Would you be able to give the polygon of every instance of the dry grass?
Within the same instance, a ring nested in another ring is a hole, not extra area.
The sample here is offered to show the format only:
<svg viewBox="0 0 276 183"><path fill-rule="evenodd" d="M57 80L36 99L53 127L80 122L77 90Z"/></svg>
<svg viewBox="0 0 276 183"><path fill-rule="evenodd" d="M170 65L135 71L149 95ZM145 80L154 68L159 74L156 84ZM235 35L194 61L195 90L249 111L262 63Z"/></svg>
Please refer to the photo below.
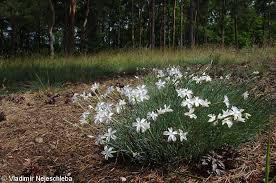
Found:
<svg viewBox="0 0 276 183"><path fill-rule="evenodd" d="M58 83L71 82L78 82L91 81L108 76L113 76L125 74L132 74L136 73L136 68L149 68L166 66L170 64L184 65L191 64L210 64L210 63L222 65L235 64L249 64L255 67L259 70L265 70L264 65L276 61L276 48L252 48L237 50L230 48L220 48L204 47L204 48L169 50L158 50L140 49L134 50L111 50L92 55L84 55L73 57L57 57L53 59L46 57L33 57L13 58L6 60L0 60L0 86L8 86L20 83L35 82L39 85L50 85Z"/></svg>

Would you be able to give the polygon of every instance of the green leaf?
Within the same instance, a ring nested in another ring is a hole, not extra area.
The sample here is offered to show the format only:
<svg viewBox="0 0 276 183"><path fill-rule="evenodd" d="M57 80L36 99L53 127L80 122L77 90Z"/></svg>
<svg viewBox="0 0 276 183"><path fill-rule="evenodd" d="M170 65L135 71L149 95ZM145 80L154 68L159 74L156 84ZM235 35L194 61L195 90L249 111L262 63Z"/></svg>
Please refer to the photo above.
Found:
<svg viewBox="0 0 276 183"><path fill-rule="evenodd" d="M269 132L267 147L266 158L265 173L265 183L270 183L269 179L270 167L270 157L271 159L270 155L270 151L271 147L270 148L271 144L270 142L271 138L270 140L271 137Z"/></svg>

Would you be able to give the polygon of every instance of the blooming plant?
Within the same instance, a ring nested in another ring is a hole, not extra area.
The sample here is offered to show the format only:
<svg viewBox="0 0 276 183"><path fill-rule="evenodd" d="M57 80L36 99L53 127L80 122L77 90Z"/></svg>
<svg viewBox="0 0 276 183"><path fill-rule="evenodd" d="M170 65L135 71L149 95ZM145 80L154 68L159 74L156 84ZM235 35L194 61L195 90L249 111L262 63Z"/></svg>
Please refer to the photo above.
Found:
<svg viewBox="0 0 276 183"><path fill-rule="evenodd" d="M197 158L226 144L232 146L237 145L253 137L261 130L267 126L270 112L264 102L250 95L245 86L233 86L230 82L231 78L224 79L212 77L205 73L197 74L190 74L187 72L182 72L179 67L173 66L162 70L160 69L154 69L154 75L147 76L135 86L113 87L109 87L103 92L101 86L97 83L93 84L91 91L80 94L74 94L72 101L82 106L87 106L88 110L84 112L80 119L80 123L84 128L86 124L89 126L93 124L102 126L107 130L97 137L96 143L103 146L103 154L106 160L113 157L115 153L121 153L136 161L145 162L172 162L181 159L186 159Z"/></svg>

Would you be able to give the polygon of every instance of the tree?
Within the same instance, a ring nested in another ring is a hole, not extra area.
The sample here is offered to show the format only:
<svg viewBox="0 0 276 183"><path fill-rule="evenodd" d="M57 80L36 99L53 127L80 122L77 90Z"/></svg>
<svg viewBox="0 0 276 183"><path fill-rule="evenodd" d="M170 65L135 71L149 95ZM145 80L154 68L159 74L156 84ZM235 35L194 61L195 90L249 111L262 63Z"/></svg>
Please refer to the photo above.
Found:
<svg viewBox="0 0 276 183"><path fill-rule="evenodd" d="M134 0L132 0L131 3L131 12L132 26L132 46L134 49L135 45L135 37L134 24L135 24L134 19Z"/></svg>
<svg viewBox="0 0 276 183"><path fill-rule="evenodd" d="M234 35L235 43L235 47L238 48L238 29L237 31L238 27L238 23L237 20L238 22L237 16L238 18L238 11L237 7L238 9L238 4L237 0L235 0L235 4L234 2L236 8L234 12Z"/></svg>
<svg viewBox="0 0 276 183"><path fill-rule="evenodd" d="M86 4L85 2L86 5L84 19L82 26L81 44L82 50L88 51L87 50L87 43L86 45L87 39L87 24L90 11L90 0L86 0Z"/></svg>
<svg viewBox="0 0 276 183"><path fill-rule="evenodd" d="M190 0L189 16L189 43L191 48L193 48L195 44L194 33L194 0Z"/></svg>
<svg viewBox="0 0 276 183"><path fill-rule="evenodd" d="M224 47L224 43L225 41L224 37L225 33L225 21L224 23L225 19L225 15L226 11L225 5L226 7L226 3L225 1L227 0L222 0L221 17L220 25L221 29L221 46Z"/></svg>
<svg viewBox="0 0 276 183"><path fill-rule="evenodd" d="M183 47L183 36L184 38L183 33L183 25L184 11L183 13L184 9L184 0L180 0L180 14L181 12L180 17L180 47Z"/></svg>
<svg viewBox="0 0 276 183"><path fill-rule="evenodd" d="M167 32L167 0L163 0L163 48L167 47L166 46L166 40L167 36L166 38L167 34L166 36Z"/></svg>
<svg viewBox="0 0 276 183"><path fill-rule="evenodd" d="M151 4L152 2L151 7L151 48L154 48L155 46L155 0L151 0Z"/></svg>
<svg viewBox="0 0 276 183"><path fill-rule="evenodd" d="M68 0L67 4L66 17L66 21L65 21L67 25L66 26L67 31L66 36L66 50L65 50L67 54L71 55L73 53L74 45L75 30L74 26L75 20L77 0Z"/></svg>
<svg viewBox="0 0 276 183"><path fill-rule="evenodd" d="M176 29L176 7L177 3L176 5L176 0L174 0L173 15L173 47L175 47L175 43Z"/></svg>
<svg viewBox="0 0 276 183"><path fill-rule="evenodd" d="M52 0L48 0L50 9L50 15L51 13L49 20L48 28L49 36L49 42L50 52L50 56L53 57L54 55L54 46L55 38L53 33L53 29L55 22L55 10L53 5Z"/></svg>

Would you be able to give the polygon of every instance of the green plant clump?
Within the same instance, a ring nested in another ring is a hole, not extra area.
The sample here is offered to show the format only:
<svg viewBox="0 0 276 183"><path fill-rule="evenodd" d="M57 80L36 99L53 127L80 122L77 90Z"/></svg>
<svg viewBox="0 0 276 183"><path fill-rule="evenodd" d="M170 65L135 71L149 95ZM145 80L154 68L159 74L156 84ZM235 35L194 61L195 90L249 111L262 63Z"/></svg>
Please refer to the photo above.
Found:
<svg viewBox="0 0 276 183"><path fill-rule="evenodd" d="M254 97L245 85L241 85L237 86L231 83L231 78L212 78L203 72L199 75L194 74L182 73L178 67L170 67L165 70L155 70L156 77L150 76L146 77L137 87L124 86L124 88L108 88L106 92L102 94L99 93L99 87L96 83L92 88L96 96L91 96L91 101L95 100L99 103L94 107L90 105L89 110L82 115L81 123L90 123L93 121L97 124L102 124L108 129L106 133L98 137L97 143L104 145L104 150L102 153L106 159L112 157L115 152L122 153L134 161L145 163L156 163L158 164L178 162L180 160L186 160L197 159L211 151L220 149L223 145L236 146L253 138L261 131L265 129L269 124L270 104L264 100ZM89 94L82 94L81 96L76 94L74 100L78 102L83 101L79 99L89 98Z"/></svg>

